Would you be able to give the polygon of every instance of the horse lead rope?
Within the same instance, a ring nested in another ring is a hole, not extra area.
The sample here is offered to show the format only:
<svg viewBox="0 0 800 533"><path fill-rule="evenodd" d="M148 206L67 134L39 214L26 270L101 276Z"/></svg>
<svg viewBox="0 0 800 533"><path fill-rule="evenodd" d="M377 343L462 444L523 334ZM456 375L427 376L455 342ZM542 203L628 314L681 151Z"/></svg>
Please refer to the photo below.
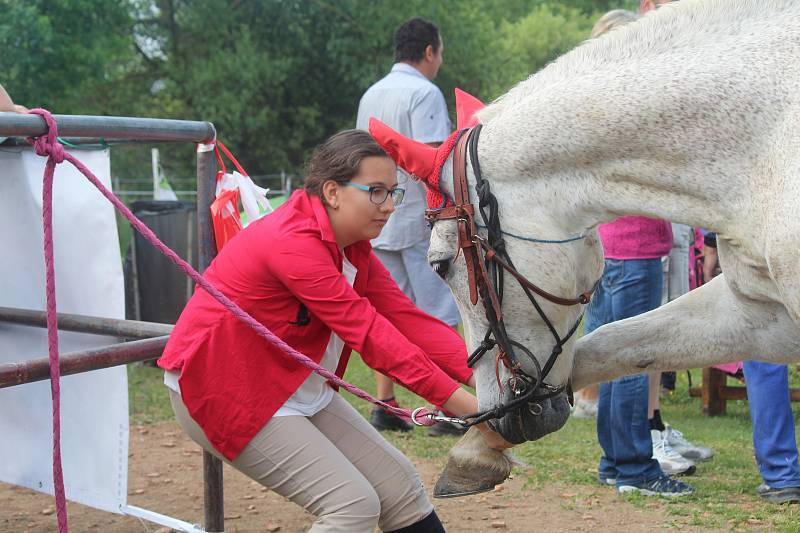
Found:
<svg viewBox="0 0 800 533"><path fill-rule="evenodd" d="M131 224L140 233L193 280L240 320L255 330L257 334L276 346L286 355L354 395L372 403L396 415L410 418L416 425L432 425L440 420L449 420L423 408L412 410L394 407L373 397L361 389L348 383L287 344L242 309L211 284L200 274L168 247L143 223L76 158L65 151L58 141L57 124L50 112L37 107L29 112L40 116L46 121L47 133L41 136L27 139L37 154L47 158L43 182L44 255L46 268L46 296L47 324L53 418L53 469L54 491L59 532L68 533L67 512L60 447L60 375L52 226L52 189L55 166L66 160L78 169L114 206Z"/></svg>

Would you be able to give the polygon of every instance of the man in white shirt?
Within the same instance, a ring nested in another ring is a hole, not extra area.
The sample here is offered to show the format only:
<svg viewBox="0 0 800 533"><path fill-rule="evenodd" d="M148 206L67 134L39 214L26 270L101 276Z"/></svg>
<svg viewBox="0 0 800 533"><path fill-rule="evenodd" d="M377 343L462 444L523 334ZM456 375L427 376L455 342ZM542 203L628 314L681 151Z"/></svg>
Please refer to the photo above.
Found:
<svg viewBox="0 0 800 533"><path fill-rule="evenodd" d="M359 104L356 128L367 130L370 117L375 117L407 137L435 146L441 144L450 134L451 126L444 97L432 80L436 77L443 60L443 43L437 27L431 22L421 18L412 18L399 26L394 33L395 62L389 74L371 86L362 97ZM449 288L433 271L427 262L430 230L424 218L426 203L424 185L410 179L408 175L398 168L398 181L406 190L403 203L398 206L379 236L372 241L374 251L402 290L420 309L454 327L459 323L460 317ZM371 415L371 423L380 430L410 430L412 426L408 422L377 408ZM377 397L390 403L394 400L393 382L376 372Z"/></svg>

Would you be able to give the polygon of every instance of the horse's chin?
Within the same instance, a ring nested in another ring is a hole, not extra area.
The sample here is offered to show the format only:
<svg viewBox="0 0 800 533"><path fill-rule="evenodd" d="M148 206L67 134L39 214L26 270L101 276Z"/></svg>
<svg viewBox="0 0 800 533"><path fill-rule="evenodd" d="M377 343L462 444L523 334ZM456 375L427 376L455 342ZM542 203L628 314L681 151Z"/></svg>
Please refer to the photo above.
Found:
<svg viewBox="0 0 800 533"><path fill-rule="evenodd" d="M566 393L562 392L554 397L537 402L539 408L534 404L529 404L513 411L502 418L488 422L491 428L497 432L507 441L514 444L537 440L561 428L566 422L570 414L570 404Z"/></svg>

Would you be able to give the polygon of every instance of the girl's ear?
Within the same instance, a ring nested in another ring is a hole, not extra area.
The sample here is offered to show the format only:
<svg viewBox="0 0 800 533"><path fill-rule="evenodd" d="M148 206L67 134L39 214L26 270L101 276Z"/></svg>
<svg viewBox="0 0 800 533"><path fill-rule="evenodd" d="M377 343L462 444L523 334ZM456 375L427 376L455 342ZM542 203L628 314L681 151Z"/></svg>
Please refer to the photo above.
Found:
<svg viewBox="0 0 800 533"><path fill-rule="evenodd" d="M327 180L322 187L322 195L325 203L330 207L334 209L338 209L340 200L340 192L338 183L332 180Z"/></svg>

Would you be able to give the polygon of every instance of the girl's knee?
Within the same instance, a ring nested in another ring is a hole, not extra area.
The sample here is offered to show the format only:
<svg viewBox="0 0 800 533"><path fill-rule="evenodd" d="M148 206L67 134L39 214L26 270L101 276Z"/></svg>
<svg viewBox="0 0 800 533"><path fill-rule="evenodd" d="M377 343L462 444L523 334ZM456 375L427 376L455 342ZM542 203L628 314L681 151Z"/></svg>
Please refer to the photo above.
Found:
<svg viewBox="0 0 800 533"><path fill-rule="evenodd" d="M360 499L347 506L348 513L354 516L362 516L372 521L376 524L379 519L381 512L381 505L380 500L377 494L374 490L370 490L361 495Z"/></svg>
<svg viewBox="0 0 800 533"><path fill-rule="evenodd" d="M372 533L378 525L381 514L381 505L377 494L374 490L366 491L347 501L341 503L333 509L321 515L310 532L321 531L346 531L356 533Z"/></svg>

